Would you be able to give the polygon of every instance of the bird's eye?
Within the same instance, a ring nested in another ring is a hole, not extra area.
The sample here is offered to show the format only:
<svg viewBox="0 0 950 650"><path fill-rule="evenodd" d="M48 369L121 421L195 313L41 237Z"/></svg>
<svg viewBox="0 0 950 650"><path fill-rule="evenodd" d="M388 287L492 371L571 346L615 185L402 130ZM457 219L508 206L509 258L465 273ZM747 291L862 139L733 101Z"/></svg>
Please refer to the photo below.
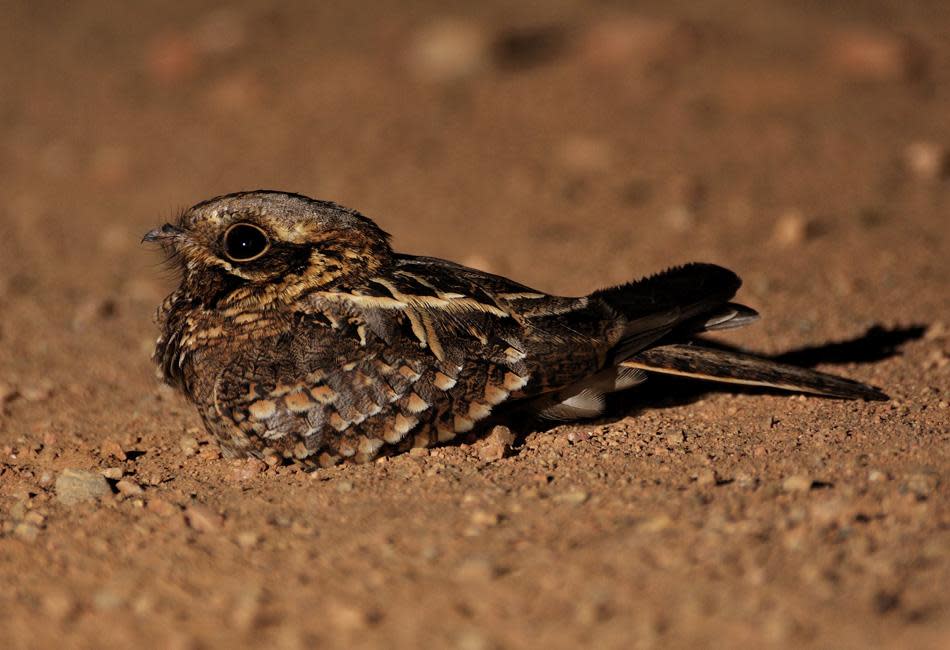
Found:
<svg viewBox="0 0 950 650"><path fill-rule="evenodd" d="M223 246L226 257L235 262L247 262L258 258L269 248L270 242L265 232L257 226L245 223L238 223L228 228L223 237Z"/></svg>

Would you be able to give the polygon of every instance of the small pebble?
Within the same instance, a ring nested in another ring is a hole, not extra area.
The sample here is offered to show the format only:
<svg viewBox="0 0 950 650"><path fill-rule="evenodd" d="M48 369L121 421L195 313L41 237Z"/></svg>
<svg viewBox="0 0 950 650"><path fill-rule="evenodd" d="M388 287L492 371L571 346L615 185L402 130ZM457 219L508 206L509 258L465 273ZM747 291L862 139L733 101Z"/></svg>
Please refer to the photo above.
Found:
<svg viewBox="0 0 950 650"><path fill-rule="evenodd" d="M248 458L234 461L229 477L233 482L242 482L252 479L265 471L268 467L266 463L256 458Z"/></svg>
<svg viewBox="0 0 950 650"><path fill-rule="evenodd" d="M673 522L670 516L664 513L661 513L645 520L639 525L639 529L644 532L651 533L660 532L667 529L673 525Z"/></svg>
<svg viewBox="0 0 950 650"><path fill-rule="evenodd" d="M500 460L506 456L510 451L515 440L515 436L508 427L502 426L495 426L486 439L482 441L478 448L478 455L481 460L489 462Z"/></svg>
<svg viewBox="0 0 950 650"><path fill-rule="evenodd" d="M185 510L185 517L186 521L190 527L199 532L210 533L217 532L221 527L223 523L223 518L206 506L199 504L194 504L189 506Z"/></svg>
<svg viewBox="0 0 950 650"><path fill-rule="evenodd" d="M111 456L121 461L125 461L127 458L126 454L120 445L113 440L107 439L100 444L100 454L104 456Z"/></svg>
<svg viewBox="0 0 950 650"><path fill-rule="evenodd" d="M242 531L237 534L235 539L238 545L239 546L244 549L249 549L257 546L260 540L260 534L254 531Z"/></svg>
<svg viewBox="0 0 950 650"><path fill-rule="evenodd" d="M101 474L107 479L112 480L118 480L122 478L124 474L123 468L119 467L109 467L101 470Z"/></svg>
<svg viewBox="0 0 950 650"><path fill-rule="evenodd" d="M117 482L116 489L122 494L126 496L133 496L142 494L144 491L140 485L133 480L129 479L122 479Z"/></svg>
<svg viewBox="0 0 950 650"><path fill-rule="evenodd" d="M23 541L33 543L38 536L40 531L39 527L33 524L25 522L22 522L15 525L13 532L15 536Z"/></svg>
<svg viewBox="0 0 950 650"><path fill-rule="evenodd" d="M687 232L695 226L697 221L695 213L690 207L684 204L673 204L663 211L662 216L664 222L673 230L679 232Z"/></svg>
<svg viewBox="0 0 950 650"><path fill-rule="evenodd" d="M949 327L945 321L936 321L929 325L929 326L924 334L923 339L928 341L939 340L950 335L950 325Z"/></svg>
<svg viewBox="0 0 950 650"><path fill-rule="evenodd" d="M637 71L661 64L687 60L695 56L699 43L698 35L695 29L682 22L666 18L657 18L644 15L609 16L592 25L582 37L579 48L583 60L592 67L608 69L615 67L623 67Z"/></svg>
<svg viewBox="0 0 950 650"><path fill-rule="evenodd" d="M791 247L798 246L804 243L809 239L813 229L810 223L801 211L793 209L787 211L780 215L773 226L772 239L777 244L786 247Z"/></svg>
<svg viewBox="0 0 950 650"><path fill-rule="evenodd" d="M565 138L558 146L556 153L557 158L563 168L574 175L597 174L610 168L615 157L610 144L607 140L590 136L576 134Z"/></svg>
<svg viewBox="0 0 950 650"><path fill-rule="evenodd" d="M589 492L579 488L575 488L553 496L553 500L564 503L579 505L585 503L590 497Z"/></svg>
<svg viewBox="0 0 950 650"><path fill-rule="evenodd" d="M43 595L40 602L43 612L54 621L60 621L70 616L76 610L76 603L68 594L58 591L53 591Z"/></svg>
<svg viewBox="0 0 950 650"><path fill-rule="evenodd" d="M486 558L480 557L473 557L465 560L456 568L455 577L461 581L470 582L486 582L496 578L499 574L497 567L493 565L491 561Z"/></svg>
<svg viewBox="0 0 950 650"><path fill-rule="evenodd" d="M471 629L463 632L458 635L455 646L456 650L489 650L494 647L490 639L481 632Z"/></svg>
<svg viewBox="0 0 950 650"><path fill-rule="evenodd" d="M352 482L348 481L341 481L336 484L336 489L338 493L348 493L352 491L354 486Z"/></svg>
<svg viewBox="0 0 950 650"><path fill-rule="evenodd" d="M451 18L443 18L429 24L418 31L411 39L408 63L411 72L421 80L437 82L451 82L467 77L489 66L491 57L489 38L484 29L476 22L468 20Z"/></svg>
<svg viewBox="0 0 950 650"><path fill-rule="evenodd" d="M573 430L568 433L567 437L568 441L572 443L585 442L591 439L592 435L589 430L583 429L585 430Z"/></svg>
<svg viewBox="0 0 950 650"><path fill-rule="evenodd" d="M738 473L735 478L737 486L744 489L754 489L758 484L758 479L754 476L743 473Z"/></svg>
<svg viewBox="0 0 950 650"><path fill-rule="evenodd" d="M837 499L832 499L814 504L811 509L811 513L813 521L820 526L827 526L841 521L846 510L843 502Z"/></svg>
<svg viewBox="0 0 950 650"><path fill-rule="evenodd" d="M705 487L711 486L715 486L717 482L717 473L712 469L708 468L704 468L697 471L696 480L697 485Z"/></svg>
<svg viewBox="0 0 950 650"><path fill-rule="evenodd" d="M77 469L66 468L55 481L55 490L57 499L62 503L69 506L85 501L94 500L110 494L111 490L107 481L100 473Z"/></svg>
<svg viewBox="0 0 950 650"><path fill-rule="evenodd" d="M168 517L173 515L178 512L178 507L164 499L160 498L153 498L148 500L146 508L148 511L163 517Z"/></svg>
<svg viewBox="0 0 950 650"><path fill-rule="evenodd" d="M125 604L126 599L123 595L112 589L105 587L95 592L92 597L92 603L95 608L99 610L113 610Z"/></svg>
<svg viewBox="0 0 950 650"><path fill-rule="evenodd" d="M244 583L236 595L230 611L230 619L233 625L242 630L246 630L250 628L259 617L261 602L261 590L259 585L252 583L248 584Z"/></svg>
<svg viewBox="0 0 950 650"><path fill-rule="evenodd" d="M782 489L787 492L807 492L811 487L814 481L808 476L799 474L790 476L783 480L782 485Z"/></svg>
<svg viewBox="0 0 950 650"><path fill-rule="evenodd" d="M926 181L937 180L946 175L950 167L950 157L946 148L937 143L926 141L919 141L910 144L904 151L904 162L909 171L915 176Z"/></svg>
<svg viewBox="0 0 950 650"><path fill-rule="evenodd" d="M25 523L40 527L44 525L46 518L42 513L35 511L29 511L23 516L23 520Z"/></svg>
<svg viewBox="0 0 950 650"><path fill-rule="evenodd" d="M472 514L470 519L472 524L479 526L494 526L498 524L500 520L500 515L496 513L482 510L475 510Z"/></svg>
<svg viewBox="0 0 950 650"><path fill-rule="evenodd" d="M332 602L326 608L324 612L327 619L331 624L340 629L353 631L366 627L370 619L369 615L363 610L355 606L338 602Z"/></svg>
<svg viewBox="0 0 950 650"><path fill-rule="evenodd" d="M49 399L53 393L53 387L48 381L42 380L34 384L28 384L20 387L17 392L18 396L29 402L40 402Z"/></svg>
<svg viewBox="0 0 950 650"><path fill-rule="evenodd" d="M668 447L678 447L682 445L685 441L685 436L683 432L679 431L680 432L673 432L669 433L664 436L664 441Z"/></svg>
<svg viewBox="0 0 950 650"><path fill-rule="evenodd" d="M906 37L886 31L860 30L849 29L838 32L830 45L828 57L832 66L844 75L857 81L874 81L878 82L915 80L920 77L926 69L928 56L926 50L918 43Z"/></svg>
<svg viewBox="0 0 950 650"><path fill-rule="evenodd" d="M191 457L197 454L199 447L198 441L193 436L184 436L179 441L179 445L182 452L186 457Z"/></svg>
<svg viewBox="0 0 950 650"><path fill-rule="evenodd" d="M921 472L909 475L905 481L905 488L920 499L925 499L931 496L937 488L939 484L939 480L937 476L933 474Z"/></svg>

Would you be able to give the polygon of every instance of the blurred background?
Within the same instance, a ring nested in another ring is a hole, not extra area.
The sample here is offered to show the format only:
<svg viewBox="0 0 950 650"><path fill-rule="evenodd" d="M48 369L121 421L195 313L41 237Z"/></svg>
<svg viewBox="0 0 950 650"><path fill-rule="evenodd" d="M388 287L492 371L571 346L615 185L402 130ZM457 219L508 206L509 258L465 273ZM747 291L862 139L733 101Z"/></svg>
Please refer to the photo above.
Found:
<svg viewBox="0 0 950 650"><path fill-rule="evenodd" d="M743 343L768 352L858 336L873 325L938 324L935 336L946 336L950 181L950 7L945 0L744 1L732 0L465 2L403 1L289 2L4 2L0 24L0 309L0 398L18 406L0 428L5 443L52 432L65 462L83 463L104 437L176 444L183 422L194 426L190 411L165 395L157 407L149 354L156 334L150 316L174 283L156 251L138 243L143 233L200 200L243 189L282 189L340 202L376 219L402 251L444 257L511 277L545 291L576 295L695 259L730 265L746 279L742 300L766 313L762 324L741 334ZM860 379L891 387L946 368L947 354L923 349L911 364L870 368ZM7 615L29 616L35 593L11 565ZM0 489L7 496L33 490L42 473L25 477L7 472ZM168 596L166 614L204 606L190 596ZM945 399L941 387L914 386L903 394ZM798 639L795 625L777 624L777 640ZM158 408L171 409L168 422L145 416ZM55 620L63 602L40 601ZM145 573L149 560L132 554L129 561ZM12 554L16 562L41 562L40 556ZM670 586L668 604L683 593ZM664 638L651 627L645 638Z"/></svg>
<svg viewBox="0 0 950 650"><path fill-rule="evenodd" d="M378 220L403 250L448 256L520 278L550 291L577 292L698 256L757 270L777 255L808 259L813 241L869 236L888 228L887 243L899 233L904 251L881 245L881 262L932 251L938 242L925 235L928 220L946 202L948 100L945 44L950 26L944 2L583 2L555 0L524 3L353 2L7 3L4 9L0 87L4 227L16 272L38 281L65 281L59 270L81 264L83 289L116 292L146 278L138 235L186 206L221 193L261 187L291 190L353 206Z"/></svg>

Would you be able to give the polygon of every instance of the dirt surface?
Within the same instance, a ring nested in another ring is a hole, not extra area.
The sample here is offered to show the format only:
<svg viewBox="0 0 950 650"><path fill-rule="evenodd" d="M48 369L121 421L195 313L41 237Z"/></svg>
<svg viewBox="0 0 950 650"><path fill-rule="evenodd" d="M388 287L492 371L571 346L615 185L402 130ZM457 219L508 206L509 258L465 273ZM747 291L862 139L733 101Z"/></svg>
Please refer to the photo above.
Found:
<svg viewBox="0 0 950 650"><path fill-rule="evenodd" d="M950 17L945 2L696 2L590 3L562 0L546 3L354 3L318 9L307 3L12 3L0 23L0 239L0 637L5 647L433 646L465 649L537 647L950 647L950 289L950 159ZM221 458L188 404L156 381L150 359L154 309L175 282L139 237L186 206L219 193L262 187L292 190L354 206L377 219L401 250L445 257L503 274L552 293L577 294L694 259L722 263L746 278L740 299L763 312L764 321L725 340L808 363L886 388L890 403L857 403L667 381L616 400L606 420L518 433L514 449L503 459L497 441L482 441L313 473Z"/></svg>

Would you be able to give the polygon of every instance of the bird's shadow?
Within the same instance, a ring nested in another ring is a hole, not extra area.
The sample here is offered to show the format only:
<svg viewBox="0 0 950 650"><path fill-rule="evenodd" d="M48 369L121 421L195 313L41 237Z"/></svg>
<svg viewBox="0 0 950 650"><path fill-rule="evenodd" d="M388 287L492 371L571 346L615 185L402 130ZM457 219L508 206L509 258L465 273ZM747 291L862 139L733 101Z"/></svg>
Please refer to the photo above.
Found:
<svg viewBox="0 0 950 650"><path fill-rule="evenodd" d="M727 384L683 378L670 375L652 374L649 380L634 390L608 395L606 413L595 421L599 424L612 423L645 409L685 405L694 402L709 393L724 392L746 394L789 394L785 391L764 387L734 384ZM822 364L870 363L896 356L905 343L923 338L928 326L919 324L905 327L886 328L878 325L871 327L862 335L850 339L794 349L777 355L761 357L774 361L804 367L811 367ZM564 423L516 416L512 423L512 428L522 434L547 431ZM741 348L705 338L704 345L728 351L747 352Z"/></svg>

